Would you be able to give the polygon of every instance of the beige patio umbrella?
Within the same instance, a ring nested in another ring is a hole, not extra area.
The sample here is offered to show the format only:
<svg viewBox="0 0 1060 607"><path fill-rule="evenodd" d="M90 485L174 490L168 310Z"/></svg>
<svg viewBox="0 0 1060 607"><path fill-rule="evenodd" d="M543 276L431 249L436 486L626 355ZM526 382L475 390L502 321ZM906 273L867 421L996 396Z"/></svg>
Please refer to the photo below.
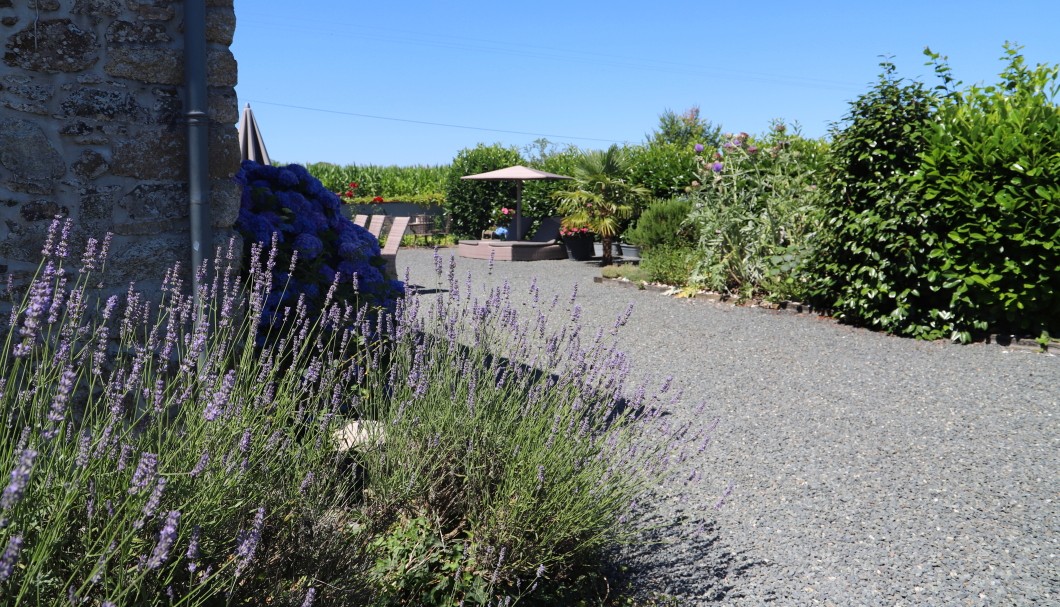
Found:
<svg viewBox="0 0 1060 607"><path fill-rule="evenodd" d="M559 175L519 165L509 167L473 175L464 176L460 179L472 180L515 181L517 189L516 204L516 212L513 224L515 228L515 237L520 239L523 235L522 226L521 199L524 180L559 180L572 179L571 177Z"/></svg>
<svg viewBox="0 0 1060 607"><path fill-rule="evenodd" d="M248 103L243 111L238 128L239 141L241 156L241 160L252 160L264 165L270 165L270 159L251 107Z"/></svg>

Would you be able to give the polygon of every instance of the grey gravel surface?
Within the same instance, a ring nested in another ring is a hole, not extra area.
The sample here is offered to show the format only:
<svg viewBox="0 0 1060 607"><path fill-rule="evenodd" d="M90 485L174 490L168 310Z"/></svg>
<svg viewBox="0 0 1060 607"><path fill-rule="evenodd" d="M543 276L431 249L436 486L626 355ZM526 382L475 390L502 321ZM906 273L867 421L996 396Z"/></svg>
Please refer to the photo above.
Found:
<svg viewBox="0 0 1060 607"><path fill-rule="evenodd" d="M641 546L629 554L638 588L675 597L687 605L1060 605L1060 356L988 344L962 346L892 337L842 325L826 318L667 297L658 293L592 282L601 270L592 264L569 261L497 262L489 274L487 262L457 258L458 276L472 272L475 284L510 282L516 297L526 293L534 276L545 298L569 296L576 283L586 324L609 327L632 301L635 309L619 340L633 361L635 375L646 380L672 376L686 394L671 414L687 420L701 400L709 404L702 423L721 418L713 445L698 462L704 474L692 497L661 486L654 508L665 542ZM409 267L412 284L436 286L431 251L411 249L399 252L398 268ZM707 537L684 534L675 521L708 511ZM733 491L720 510L710 509L731 482ZM456 250L441 249L447 260Z"/></svg>

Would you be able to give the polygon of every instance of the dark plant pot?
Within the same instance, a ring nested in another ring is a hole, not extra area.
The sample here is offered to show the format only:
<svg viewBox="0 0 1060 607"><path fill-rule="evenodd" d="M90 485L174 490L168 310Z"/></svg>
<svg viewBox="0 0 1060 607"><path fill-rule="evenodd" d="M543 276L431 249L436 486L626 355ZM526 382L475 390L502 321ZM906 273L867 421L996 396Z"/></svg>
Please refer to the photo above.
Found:
<svg viewBox="0 0 1060 607"><path fill-rule="evenodd" d="M568 258L575 261L585 261L590 260L593 256L593 243L591 234L583 236L567 236L563 237L563 242L566 247Z"/></svg>
<svg viewBox="0 0 1060 607"><path fill-rule="evenodd" d="M612 241L612 257L618 257L623 255L623 251L620 245L617 241ZM593 243L594 249L594 255L597 257L603 257L603 244L600 242Z"/></svg>
<svg viewBox="0 0 1060 607"><path fill-rule="evenodd" d="M637 246L625 243L620 243L623 259L630 261L640 261L640 252Z"/></svg>

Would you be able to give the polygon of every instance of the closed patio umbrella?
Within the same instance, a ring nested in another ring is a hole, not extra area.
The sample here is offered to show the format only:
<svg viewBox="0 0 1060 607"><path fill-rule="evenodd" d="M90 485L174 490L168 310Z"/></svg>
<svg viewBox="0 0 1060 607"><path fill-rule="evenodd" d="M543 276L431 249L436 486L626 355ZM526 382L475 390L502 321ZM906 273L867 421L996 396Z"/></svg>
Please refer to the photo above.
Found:
<svg viewBox="0 0 1060 607"><path fill-rule="evenodd" d="M243 111L238 129L241 160L252 160L264 165L270 165L270 159L249 102Z"/></svg>
<svg viewBox="0 0 1060 607"><path fill-rule="evenodd" d="M515 238L522 238L523 234L522 225L521 198L524 180L557 180L572 179L571 177L554 174L518 165L474 175L464 176L460 179L471 180L515 181L517 186L516 207L516 213L513 222Z"/></svg>

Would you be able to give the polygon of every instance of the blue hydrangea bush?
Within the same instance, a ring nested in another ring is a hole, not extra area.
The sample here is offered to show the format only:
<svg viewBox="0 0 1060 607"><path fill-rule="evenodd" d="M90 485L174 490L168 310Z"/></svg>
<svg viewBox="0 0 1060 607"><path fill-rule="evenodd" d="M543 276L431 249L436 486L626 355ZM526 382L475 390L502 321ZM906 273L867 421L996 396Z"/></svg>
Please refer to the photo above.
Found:
<svg viewBox="0 0 1060 607"><path fill-rule="evenodd" d="M243 237L248 266L252 246L258 243L263 251L272 251L271 242L276 239L275 253L269 263L273 281L273 290L266 300L262 318L263 326L277 326L283 323L285 309L295 310L300 298L311 313L320 313L331 289L333 300L354 303L359 307L393 310L395 300L404 294L404 283L385 275L385 262L381 256L378 240L362 227L355 224L341 212L342 205L337 195L326 188L302 166L293 164L282 167L264 165L245 160L235 178L243 189L236 227Z"/></svg>

